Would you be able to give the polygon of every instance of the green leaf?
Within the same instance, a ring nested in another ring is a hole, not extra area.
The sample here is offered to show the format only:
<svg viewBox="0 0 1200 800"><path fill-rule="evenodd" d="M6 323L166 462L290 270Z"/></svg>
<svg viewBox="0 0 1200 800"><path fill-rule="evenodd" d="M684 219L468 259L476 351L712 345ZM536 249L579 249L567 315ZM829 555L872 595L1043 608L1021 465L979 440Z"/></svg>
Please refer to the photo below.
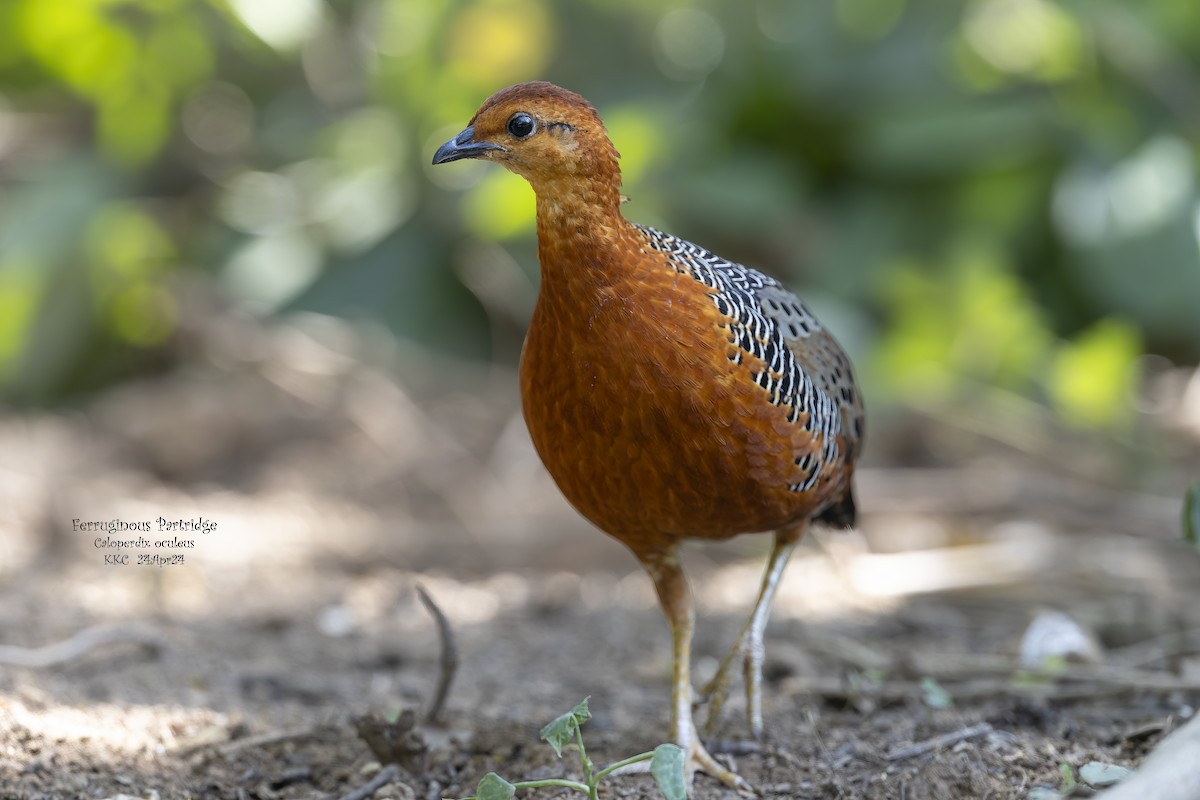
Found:
<svg viewBox="0 0 1200 800"><path fill-rule="evenodd" d="M1132 770L1122 766L1095 761L1086 764L1079 769L1079 777L1088 784L1095 787L1102 787L1117 783L1132 774Z"/></svg>
<svg viewBox="0 0 1200 800"><path fill-rule="evenodd" d="M666 800L687 800L687 786L684 751L675 744L660 744L653 752L653 757L651 763L651 774Z"/></svg>
<svg viewBox="0 0 1200 800"><path fill-rule="evenodd" d="M494 772L490 772L481 779L477 786L476 793L477 800L511 800L515 794L517 788Z"/></svg>
<svg viewBox="0 0 1200 800"><path fill-rule="evenodd" d="M1192 484L1186 492L1183 507L1183 532L1185 540L1200 550L1200 480Z"/></svg>
<svg viewBox="0 0 1200 800"><path fill-rule="evenodd" d="M591 716L588 707L589 696L583 700L572 710L558 717L543 727L539 734L541 739L545 740L554 750L557 756L561 757L562 748L568 744L574 736L577 729Z"/></svg>
<svg viewBox="0 0 1200 800"><path fill-rule="evenodd" d="M930 708L939 709L951 708L955 703L950 693L933 678L928 676L921 679L920 684L923 702Z"/></svg>
<svg viewBox="0 0 1200 800"><path fill-rule="evenodd" d="M1074 791L1077 785L1074 769L1068 762L1062 762L1059 766L1059 771L1062 777L1062 784L1059 791L1065 796L1070 796Z"/></svg>

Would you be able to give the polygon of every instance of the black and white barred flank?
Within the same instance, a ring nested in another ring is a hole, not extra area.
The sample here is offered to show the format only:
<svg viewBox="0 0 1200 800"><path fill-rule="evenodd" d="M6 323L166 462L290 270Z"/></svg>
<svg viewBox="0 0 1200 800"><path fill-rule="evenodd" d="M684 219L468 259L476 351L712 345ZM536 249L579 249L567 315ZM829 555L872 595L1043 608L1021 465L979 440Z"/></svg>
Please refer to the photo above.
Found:
<svg viewBox="0 0 1200 800"><path fill-rule="evenodd" d="M674 268L708 287L718 312L729 319L726 329L731 343L739 349L729 360L741 364L744 352L761 359L766 368L751 374L752 379L767 392L773 404L789 408L788 421L795 422L805 413L804 429L822 442L819 456L808 454L796 460L796 465L807 475L803 481L788 486L791 491L804 492L815 486L825 465L836 463L840 456L837 438L842 426L842 414L834 398L821 388L803 368L787 342L805 339L822 328L809 310L777 280L743 265L728 261L697 245L651 228L638 225L653 248L668 255Z"/></svg>

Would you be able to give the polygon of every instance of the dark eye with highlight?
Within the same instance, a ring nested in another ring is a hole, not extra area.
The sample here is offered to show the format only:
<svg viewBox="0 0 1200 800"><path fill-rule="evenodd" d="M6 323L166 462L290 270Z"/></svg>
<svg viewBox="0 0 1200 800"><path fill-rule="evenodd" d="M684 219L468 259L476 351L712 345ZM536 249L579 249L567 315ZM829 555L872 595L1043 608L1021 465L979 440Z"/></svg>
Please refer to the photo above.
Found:
<svg viewBox="0 0 1200 800"><path fill-rule="evenodd" d="M527 138L535 132L536 128L536 123L532 116L523 112L519 112L510 119L507 125L507 129L510 134L516 138L521 139Z"/></svg>

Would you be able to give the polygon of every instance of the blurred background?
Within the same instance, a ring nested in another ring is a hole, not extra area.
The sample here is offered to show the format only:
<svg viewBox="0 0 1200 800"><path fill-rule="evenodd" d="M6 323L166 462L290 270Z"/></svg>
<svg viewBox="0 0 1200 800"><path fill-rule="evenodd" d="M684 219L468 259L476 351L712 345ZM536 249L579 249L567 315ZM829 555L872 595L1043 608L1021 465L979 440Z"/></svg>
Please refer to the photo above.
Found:
<svg viewBox="0 0 1200 800"><path fill-rule="evenodd" d="M736 7L716 3L360 0L75 0L53 3L13 0L0 7L0 376L8 402L23 407L73 404L108 387L175 366L191 295L203 291L261 319L311 312L370 327L409 348L458 362L514 365L537 282L531 193L520 179L476 163L432 170L429 157L493 90L540 77L581 92L598 106L622 155L629 217L696 239L717 252L776 273L812 301L853 351L876 418L892 403L940 404L980 394L1116 437L1133 435L1142 416L1166 412L1170 392L1146 394L1147 385L1200 360L1200 231L1196 160L1200 115L1200 7L1187 0L1056 2L1049 0L757 2Z"/></svg>
<svg viewBox="0 0 1200 800"><path fill-rule="evenodd" d="M70 521L205 514L224 520L224 541L193 557L221 561L223 578L197 567L195 602L213 602L213 581L255 578L248 565L286 539L297 564L329 551L352 563L386 551L401 569L569 566L591 547L628 566L621 548L586 531L539 466L520 418L514 372L538 285L533 194L523 179L480 162L431 167L435 147L459 131L487 95L508 84L541 77L581 92L598 107L623 158L627 215L779 276L804 297L851 352L868 403L868 444L860 494L873 547L903 549L955 541L957 526L900 525L898 513L987 513L1109 525L1178 541L1181 498L1200 471L1200 6L1190 0L976 0L962 4L917 0L757 1L750 3L350 0L15 0L0 5L0 389L9 413L2 421L0 578L34 565L94 567Z"/></svg>
<svg viewBox="0 0 1200 800"><path fill-rule="evenodd" d="M461 692L450 704L529 726L594 693L620 735L645 728L665 685L665 630L646 579L619 545L590 530L562 500L532 451L519 412L515 368L538 283L533 194L523 180L486 164L429 165L435 147L462 129L483 99L510 83L545 78L581 93L597 106L623 159L625 214L783 278L851 351L869 408L859 532L813 539L780 597L776 618L786 630L831 618L861 644L1010 653L1032 607L1066 608L1108 648L1197 626L1195 558L1181 558L1181 498L1200 473L1200 7L1196 0L753 0L741 4L680 0L4 0L0 5L0 510L0 642L34 648L92 626L148 621L171 640L157 661L31 672L0 667L0 717L18 754L32 741L73 741L82 782L116 760L151 775L149 756L240 708L256 730L353 707L385 708L426 697L437 641L408 589L420 574L466 641ZM691 555L703 614L721 623L699 642L703 672L730 637L755 590L763 537L744 538ZM158 516L215 520L177 567L112 569L74 520L154 521ZM835 676L847 667L843 651L812 654L808 628L778 674ZM627 651L634 687L586 650L590 639ZM939 602L939 592L990 586L1009 593L994 603ZM362 754L349 735L346 764Z"/></svg>

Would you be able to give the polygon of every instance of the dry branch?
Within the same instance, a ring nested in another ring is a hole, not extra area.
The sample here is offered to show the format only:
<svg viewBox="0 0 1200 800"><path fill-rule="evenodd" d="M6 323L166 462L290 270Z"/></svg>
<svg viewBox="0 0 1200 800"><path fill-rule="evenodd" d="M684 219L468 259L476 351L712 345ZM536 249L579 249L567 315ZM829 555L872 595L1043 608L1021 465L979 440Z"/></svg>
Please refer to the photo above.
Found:
<svg viewBox="0 0 1200 800"><path fill-rule="evenodd" d="M1130 691L1200 692L1200 679L1115 664L1066 663L1043 672L1031 671L1012 656L963 653L910 653L897 655L878 650L864 643L828 635L813 635L806 642L807 648L826 655L854 669L878 671L886 675L925 677L959 685L946 687L959 699L1006 694L1036 694L1064 699L1104 696ZM899 699L919 693L919 688L909 680L886 680L879 683L854 686L838 678L807 679L796 678L788 681L791 690L835 697L855 694Z"/></svg>
<svg viewBox="0 0 1200 800"><path fill-rule="evenodd" d="M982 735L989 733L993 730L991 725L984 722L956 731L936 736L918 743L890 750L884 757L886 761L897 761L921 755Z"/></svg>
<svg viewBox="0 0 1200 800"><path fill-rule="evenodd" d="M421 602L434 619L438 630L441 647L441 656L439 664L439 678L432 703L426 716L426 721L430 723L437 722L446 700L458 666L458 653L455 635L448 619L432 598L421 585L417 583L415 590Z"/></svg>
<svg viewBox="0 0 1200 800"><path fill-rule="evenodd" d="M219 746L218 750L222 755L227 756L242 750L272 745L287 742L315 738L321 734L317 729L308 729L273 731L237 739Z"/></svg>

